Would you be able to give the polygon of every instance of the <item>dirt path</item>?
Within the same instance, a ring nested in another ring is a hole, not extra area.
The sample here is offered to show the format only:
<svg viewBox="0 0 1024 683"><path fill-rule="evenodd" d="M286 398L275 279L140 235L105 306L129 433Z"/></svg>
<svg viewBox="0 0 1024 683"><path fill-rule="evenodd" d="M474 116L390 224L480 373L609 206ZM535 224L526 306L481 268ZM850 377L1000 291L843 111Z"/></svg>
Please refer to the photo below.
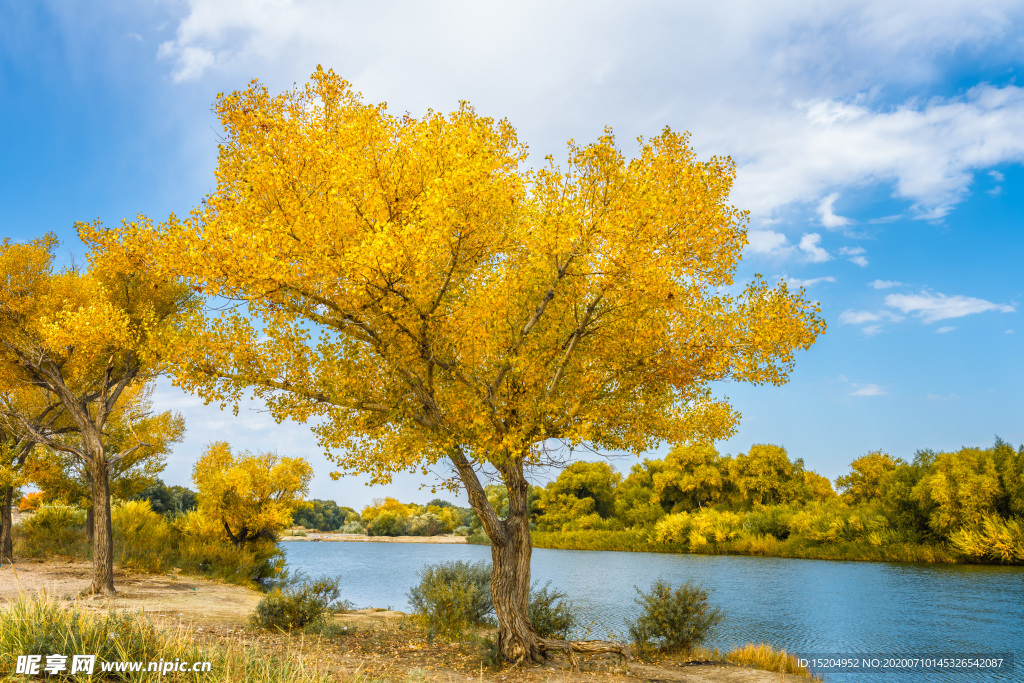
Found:
<svg viewBox="0 0 1024 683"><path fill-rule="evenodd" d="M499 671L477 670L480 656L475 646L428 639L399 612L374 609L345 612L334 617L334 624L351 629L352 636L322 640L315 637L257 633L245 627L262 594L251 589L177 574L139 574L115 570L115 583L119 592L113 597L78 597L90 583L91 563L56 562L3 565L0 569L0 609L22 594L35 595L41 591L89 609L142 611L158 624L183 626L193 630L197 638L213 639L284 652L302 652L304 657L313 657L343 680L356 671L382 680L457 682L485 681L524 683L601 681L627 683L668 681L690 683L792 683L809 679L730 666L708 665L654 665L632 662L625 668L617 657L590 657L579 672L572 672L564 661L557 660L542 667Z"/></svg>

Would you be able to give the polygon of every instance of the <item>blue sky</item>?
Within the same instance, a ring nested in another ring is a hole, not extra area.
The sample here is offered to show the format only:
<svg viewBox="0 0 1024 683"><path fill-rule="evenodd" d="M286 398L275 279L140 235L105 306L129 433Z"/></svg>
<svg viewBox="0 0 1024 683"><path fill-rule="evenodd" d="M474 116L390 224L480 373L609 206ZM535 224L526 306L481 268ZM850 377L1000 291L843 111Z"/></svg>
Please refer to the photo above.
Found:
<svg viewBox="0 0 1024 683"><path fill-rule="evenodd" d="M990 444L996 434L1015 444L1024 442L1023 322L1024 186L1024 5L1018 2L830 2L633 3L591 2L404 2L123 0L119 1L4 3L0 10L0 130L4 131L0 171L0 234L22 240L53 230L63 239L62 258L83 260L72 222L99 218L111 225L141 212L157 220L187 211L212 189L219 126L210 108L217 93L243 87L255 77L276 91L304 82L319 63L349 79L368 101L386 101L395 113L453 109L464 99L486 114L511 120L537 160L549 153L563 159L566 140L591 141L609 124L628 154L637 135L653 136L666 125L689 131L699 156L731 155L740 166L733 202L751 212L749 242L738 275L744 281L757 272L803 286L820 302L830 329L809 352L800 354L790 383L781 388L728 384L719 388L744 415L738 434L719 449L736 455L758 442L778 443L830 479L846 472L850 461L875 448L909 459L917 448L949 449ZM432 496L419 476L401 476L390 488L366 487L358 476L332 482L331 467L304 425L277 425L254 406L243 406L238 418L160 383L156 407L184 413L189 435L171 456L164 480L188 485L192 465L208 441L226 439L239 448L308 456L317 470L311 494L358 507L383 494L423 502ZM614 462L625 471L635 458Z"/></svg>

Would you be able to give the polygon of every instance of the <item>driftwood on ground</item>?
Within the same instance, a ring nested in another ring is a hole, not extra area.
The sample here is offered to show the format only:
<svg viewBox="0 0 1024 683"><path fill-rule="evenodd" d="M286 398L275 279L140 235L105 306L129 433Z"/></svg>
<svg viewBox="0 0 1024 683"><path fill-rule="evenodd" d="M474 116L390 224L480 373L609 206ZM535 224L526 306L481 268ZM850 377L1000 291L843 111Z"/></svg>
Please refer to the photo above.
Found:
<svg viewBox="0 0 1024 683"><path fill-rule="evenodd" d="M546 652L559 651L566 653L574 670L578 669L579 662L576 653L587 654L617 654L626 661L632 661L633 657L629 648L624 644L612 641L602 641L598 640L588 641L570 641L545 638L541 638L541 649Z"/></svg>

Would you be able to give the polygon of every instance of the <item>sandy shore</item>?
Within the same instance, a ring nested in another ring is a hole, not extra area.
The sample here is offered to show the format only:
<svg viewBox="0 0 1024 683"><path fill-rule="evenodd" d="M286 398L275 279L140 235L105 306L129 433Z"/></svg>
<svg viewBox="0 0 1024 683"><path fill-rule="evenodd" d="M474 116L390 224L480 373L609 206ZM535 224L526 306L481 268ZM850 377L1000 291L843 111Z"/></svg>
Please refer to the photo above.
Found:
<svg viewBox="0 0 1024 683"><path fill-rule="evenodd" d="M309 542L318 541L341 542L369 542L392 543L422 543L445 544L466 544L466 537L452 535L436 536L398 536L394 537L384 536L371 536L360 534L344 534L325 532L315 532L304 536L283 536L279 540L285 542Z"/></svg>

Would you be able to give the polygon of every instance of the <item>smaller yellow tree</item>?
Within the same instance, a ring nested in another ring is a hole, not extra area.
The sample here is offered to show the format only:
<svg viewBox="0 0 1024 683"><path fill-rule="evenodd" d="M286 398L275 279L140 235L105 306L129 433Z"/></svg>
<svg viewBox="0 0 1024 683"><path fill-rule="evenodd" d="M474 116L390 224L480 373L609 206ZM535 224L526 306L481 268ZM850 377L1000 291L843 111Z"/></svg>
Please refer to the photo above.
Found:
<svg viewBox="0 0 1024 683"><path fill-rule="evenodd" d="M841 490L843 499L852 504L864 503L881 496L882 486L886 478L901 464L905 464L902 459L895 458L880 450L874 450L854 460L851 464L851 472L847 475L838 477L835 481L837 488Z"/></svg>
<svg viewBox="0 0 1024 683"><path fill-rule="evenodd" d="M307 492L313 469L303 458L281 457L274 453L254 454L246 452L234 456L227 442L215 442L210 444L193 469L193 481L197 488L200 513L222 525L228 539L237 546L253 541L264 540L276 541L278 533L289 525L294 512Z"/></svg>

